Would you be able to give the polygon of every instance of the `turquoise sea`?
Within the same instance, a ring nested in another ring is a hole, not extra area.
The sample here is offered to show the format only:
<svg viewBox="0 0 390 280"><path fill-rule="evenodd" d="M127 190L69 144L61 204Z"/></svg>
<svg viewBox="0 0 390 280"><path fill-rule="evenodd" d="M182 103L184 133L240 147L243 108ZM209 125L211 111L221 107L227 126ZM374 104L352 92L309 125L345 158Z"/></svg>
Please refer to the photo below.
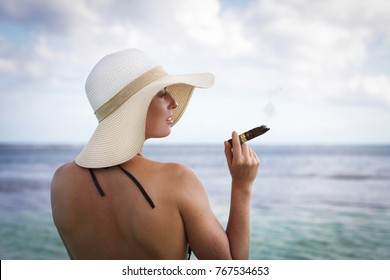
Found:
<svg viewBox="0 0 390 280"><path fill-rule="evenodd" d="M251 242L251 259L324 259L328 260L349 259L390 259L390 146L252 146L260 156L261 164L252 199ZM53 174L57 167L66 162L73 160L82 147L68 146L0 145L0 259L67 259L67 255L63 247L52 221L50 203L50 182ZM162 146L150 145L145 147L145 154L154 160L184 163L193 168L205 186L213 209L222 224L226 225L229 210L230 188L230 178L226 165L222 146L214 145L182 145Z"/></svg>

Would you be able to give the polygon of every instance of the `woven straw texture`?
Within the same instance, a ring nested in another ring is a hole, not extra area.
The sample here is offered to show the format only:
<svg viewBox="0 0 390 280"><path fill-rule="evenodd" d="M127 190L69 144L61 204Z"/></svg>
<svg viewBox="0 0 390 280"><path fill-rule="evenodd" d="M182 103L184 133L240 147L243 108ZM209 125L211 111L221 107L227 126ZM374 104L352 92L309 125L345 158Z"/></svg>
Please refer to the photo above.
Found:
<svg viewBox="0 0 390 280"><path fill-rule="evenodd" d="M206 73L183 75L172 75L166 74L152 81L134 94L100 122L91 138L76 159L77 165L87 168L100 168L118 165L131 159L142 149L145 139L145 133L146 117L149 105L151 101L158 91L166 87L178 104L174 111L173 121L175 125L184 113L195 87L208 88L213 84L214 78L212 74ZM137 49L127 49L106 56L99 61L88 76L85 87L88 99L94 112L113 98L124 88L143 74L158 66L148 55Z"/></svg>

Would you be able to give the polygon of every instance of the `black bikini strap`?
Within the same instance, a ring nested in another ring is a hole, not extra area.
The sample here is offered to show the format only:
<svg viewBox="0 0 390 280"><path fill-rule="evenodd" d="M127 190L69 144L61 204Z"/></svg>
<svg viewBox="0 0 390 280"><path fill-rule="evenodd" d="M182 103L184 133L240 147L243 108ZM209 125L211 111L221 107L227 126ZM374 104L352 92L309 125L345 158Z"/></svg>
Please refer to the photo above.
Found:
<svg viewBox="0 0 390 280"><path fill-rule="evenodd" d="M93 180L94 183L99 193L102 197L106 195L105 194L100 185L92 169L90 168L89 167L89 171Z"/></svg>
<svg viewBox="0 0 390 280"><path fill-rule="evenodd" d="M192 251L191 247L189 245L188 247L188 256L187 260L190 260L191 259Z"/></svg>
<svg viewBox="0 0 390 280"><path fill-rule="evenodd" d="M119 165L117 166L134 182L150 205L152 209L156 207L155 206L153 202L144 189L137 179L129 172L123 168Z"/></svg>

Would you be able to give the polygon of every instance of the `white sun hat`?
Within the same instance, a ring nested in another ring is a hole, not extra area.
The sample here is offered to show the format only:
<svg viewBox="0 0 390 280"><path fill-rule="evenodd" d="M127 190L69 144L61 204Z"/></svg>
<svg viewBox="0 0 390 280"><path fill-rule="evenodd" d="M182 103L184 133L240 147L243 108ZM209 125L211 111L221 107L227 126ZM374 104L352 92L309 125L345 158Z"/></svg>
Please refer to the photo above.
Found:
<svg viewBox="0 0 390 280"><path fill-rule="evenodd" d="M184 75L169 75L145 53L137 49L127 49L104 56L92 70L87 79L85 87L86 93L92 108L99 122L94 134L78 156L75 161L78 165L87 168L101 168L118 165L131 159L142 150L145 139L146 118L149 105L154 96L162 89L166 87L178 104L173 113L173 124L176 124L184 112L187 106L195 87L206 88L212 86L214 79L213 75L209 73L200 73Z"/></svg>

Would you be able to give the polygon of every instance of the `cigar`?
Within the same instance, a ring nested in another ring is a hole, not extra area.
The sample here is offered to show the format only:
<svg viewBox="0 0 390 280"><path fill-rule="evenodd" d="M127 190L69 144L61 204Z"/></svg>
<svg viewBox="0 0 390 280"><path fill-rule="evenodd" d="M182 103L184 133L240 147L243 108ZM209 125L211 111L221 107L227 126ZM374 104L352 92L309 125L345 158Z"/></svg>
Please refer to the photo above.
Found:
<svg viewBox="0 0 390 280"><path fill-rule="evenodd" d="M266 125L262 125L259 127L257 127L250 130L246 132L239 135L240 142L241 144L248 141L265 133L270 129ZM231 139L228 140L228 141L232 147L232 139Z"/></svg>

